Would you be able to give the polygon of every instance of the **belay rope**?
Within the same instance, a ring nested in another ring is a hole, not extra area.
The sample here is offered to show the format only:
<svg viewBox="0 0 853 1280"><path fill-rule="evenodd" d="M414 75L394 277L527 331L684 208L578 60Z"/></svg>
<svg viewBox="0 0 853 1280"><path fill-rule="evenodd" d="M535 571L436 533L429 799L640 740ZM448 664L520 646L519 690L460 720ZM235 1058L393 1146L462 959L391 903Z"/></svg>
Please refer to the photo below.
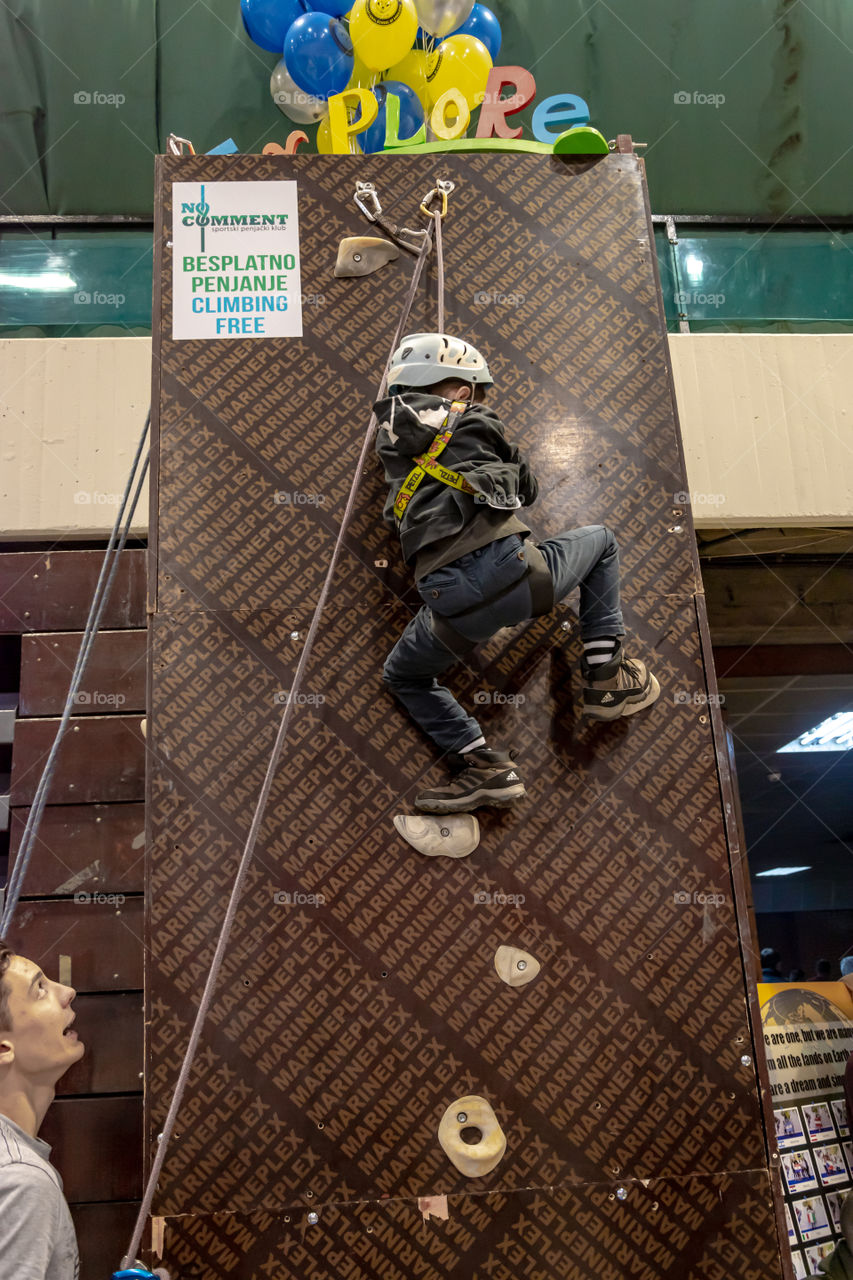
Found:
<svg viewBox="0 0 853 1280"><path fill-rule="evenodd" d="M366 458L376 432L377 422L375 411L370 418L361 448L349 494L327 571L295 673L291 690L278 730L243 851L240 859L215 950L162 1131L158 1138L157 1150L145 1187L128 1251L122 1262L122 1268L131 1267L137 1252L175 1126L205 1021L210 1008L239 904L242 897L277 766L279 762L306 669L340 555L344 537L351 520ZM437 251L438 306L440 327L444 319L444 270L438 247L441 242L441 222L447 211L447 196L454 184L439 180L421 203L421 211L432 219L430 227L422 234L410 283L396 329L377 396L380 400L387 390L390 356L399 344L415 298L427 257L435 240ZM357 187L356 202L363 209L359 196L363 193ZM431 208L437 198L439 209Z"/></svg>

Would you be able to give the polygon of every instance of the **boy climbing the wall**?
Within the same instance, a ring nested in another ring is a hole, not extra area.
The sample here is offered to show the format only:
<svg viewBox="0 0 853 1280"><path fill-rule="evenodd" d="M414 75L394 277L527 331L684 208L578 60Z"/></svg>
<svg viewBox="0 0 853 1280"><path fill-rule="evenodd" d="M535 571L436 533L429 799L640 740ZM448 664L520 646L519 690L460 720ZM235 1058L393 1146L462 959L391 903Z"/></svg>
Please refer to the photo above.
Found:
<svg viewBox="0 0 853 1280"><path fill-rule="evenodd" d="M453 776L445 786L423 791L414 801L419 809L434 813L469 811L481 806L510 806L526 793L511 753L489 747L479 724L435 678L501 629L545 613L579 586L584 714L604 721L631 715L651 705L659 695L659 684L642 662L625 657L620 639L625 635L620 605L618 548L612 531L599 525L574 529L536 545L529 540L530 528L517 513L537 500L538 482L517 447L507 441L503 423L483 402L492 380L485 358L469 344L447 334L423 333L406 336L391 357L387 396L374 406L378 422L376 449L390 487L382 516L399 532L404 559L413 570L422 605L384 662L383 682L445 754Z"/></svg>

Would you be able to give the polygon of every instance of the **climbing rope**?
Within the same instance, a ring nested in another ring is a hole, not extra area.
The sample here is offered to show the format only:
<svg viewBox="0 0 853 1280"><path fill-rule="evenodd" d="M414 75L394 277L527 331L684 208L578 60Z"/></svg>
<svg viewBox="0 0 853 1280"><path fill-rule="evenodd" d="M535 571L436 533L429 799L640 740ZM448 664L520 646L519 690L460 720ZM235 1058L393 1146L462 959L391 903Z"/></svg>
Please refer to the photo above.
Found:
<svg viewBox="0 0 853 1280"><path fill-rule="evenodd" d="M435 186L422 202L420 207L423 214L433 220L436 256L437 292L437 331L443 334L445 329L445 282L442 231L442 222L447 212L449 194L454 190L455 185L452 181L437 179ZM430 207L435 199L439 201L439 206L436 210Z"/></svg>
<svg viewBox="0 0 853 1280"><path fill-rule="evenodd" d="M343 541L351 520L369 449L374 439L377 423L376 414L372 413L367 427L330 561L292 683L291 693L284 710L238 867L213 956L162 1131L158 1138L157 1151L146 1183L129 1247L121 1265L124 1269L131 1266L139 1248L145 1224L150 1212L156 1187L162 1171L203 1029L211 1004L238 908L242 897L275 774L285 742L300 690L343 545ZM381 399L387 391L390 356L399 344L415 298L427 257L432 247L434 231L439 227L447 208L446 193L438 216L431 214L432 224L421 236L418 254L376 398ZM374 210L372 215L362 208L363 184L358 185L355 200L371 221L379 220ZM435 192L430 192L421 206L430 203Z"/></svg>
<svg viewBox="0 0 853 1280"><path fill-rule="evenodd" d="M0 937L7 933L16 909L37 837L42 816L56 768L59 749L76 704L78 692L119 564L119 556L125 545L149 464L149 453L143 454L150 424L149 408L120 506L109 539L59 725L30 807L14 867L7 884L0 926ZM129 496L139 470L133 497L128 507ZM127 516L120 536L119 532L126 512Z"/></svg>

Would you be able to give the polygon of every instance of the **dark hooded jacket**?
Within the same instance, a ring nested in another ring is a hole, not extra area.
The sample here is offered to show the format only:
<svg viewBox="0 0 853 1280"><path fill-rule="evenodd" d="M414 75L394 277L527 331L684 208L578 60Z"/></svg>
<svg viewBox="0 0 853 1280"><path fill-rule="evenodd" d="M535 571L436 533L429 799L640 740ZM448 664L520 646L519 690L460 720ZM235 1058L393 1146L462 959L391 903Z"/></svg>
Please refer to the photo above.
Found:
<svg viewBox="0 0 853 1280"><path fill-rule="evenodd" d="M819 1270L814 1280L853 1280L853 1254L845 1241L841 1241L829 1258L819 1264Z"/></svg>
<svg viewBox="0 0 853 1280"><path fill-rule="evenodd" d="M517 447L507 441L503 424L493 410L481 403L466 407L438 461L444 466L463 475L476 493L465 493L426 475L409 501L399 531L403 554L418 578L471 551L513 532L525 538L531 529L513 513L533 503L538 495L538 482ZM376 452L382 462L389 489L382 516L391 527L398 527L393 507L401 485L416 464L414 458L425 452L441 429L451 402L436 395L412 391L384 398L373 405L378 421Z"/></svg>

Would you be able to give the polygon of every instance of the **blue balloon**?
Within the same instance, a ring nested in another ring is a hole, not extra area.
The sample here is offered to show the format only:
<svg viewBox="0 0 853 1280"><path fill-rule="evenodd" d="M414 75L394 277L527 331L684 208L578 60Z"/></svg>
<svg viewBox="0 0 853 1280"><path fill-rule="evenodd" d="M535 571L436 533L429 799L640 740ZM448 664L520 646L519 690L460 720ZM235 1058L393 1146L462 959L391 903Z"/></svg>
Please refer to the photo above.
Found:
<svg viewBox="0 0 853 1280"><path fill-rule="evenodd" d="M348 12L352 6L353 0L311 0L311 8L315 10L324 12L334 17L341 17Z"/></svg>
<svg viewBox="0 0 853 1280"><path fill-rule="evenodd" d="M401 141L414 136L424 122L425 117L423 107L415 92L407 85L399 81L387 80L374 85L373 92L379 103L379 108L376 119L367 131L356 136L364 153L373 153L383 150L385 143L387 94L392 93L400 98L400 120L399 133Z"/></svg>
<svg viewBox="0 0 853 1280"><path fill-rule="evenodd" d="M241 0L241 14L244 26L251 40L264 49L281 54L289 27L299 17L308 11L306 0Z"/></svg>
<svg viewBox="0 0 853 1280"><path fill-rule="evenodd" d="M491 56L493 63L495 63L502 44L502 34L500 24L494 13L485 4L475 3L471 13L466 21L450 34L469 34L480 40L487 48Z"/></svg>
<svg viewBox="0 0 853 1280"><path fill-rule="evenodd" d="M284 43L284 59L288 73L300 89L314 96L326 99L331 95L341 92L348 84L354 65L353 47L345 27L341 22L325 13L311 12L298 17L289 28Z"/></svg>

